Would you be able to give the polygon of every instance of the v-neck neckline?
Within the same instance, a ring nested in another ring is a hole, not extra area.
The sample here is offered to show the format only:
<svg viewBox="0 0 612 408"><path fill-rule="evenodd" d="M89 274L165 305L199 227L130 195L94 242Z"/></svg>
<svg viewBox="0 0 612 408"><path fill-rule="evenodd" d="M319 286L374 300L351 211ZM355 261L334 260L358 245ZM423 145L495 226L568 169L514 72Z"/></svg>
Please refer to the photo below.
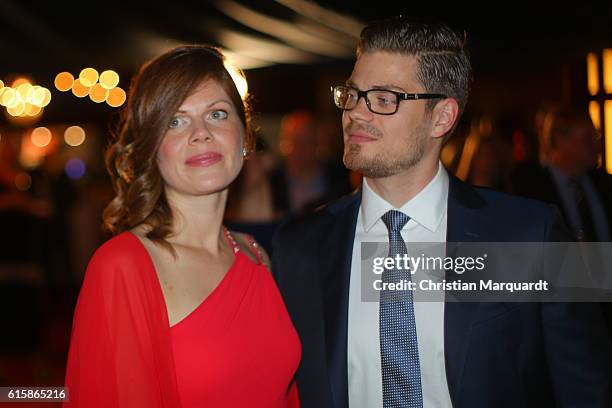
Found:
<svg viewBox="0 0 612 408"><path fill-rule="evenodd" d="M137 241L140 247L144 252L155 275L155 280L159 295L163 301L166 312L166 318L168 327L172 330L187 320L206 305L208 300L219 292L227 285L228 278L236 268L239 259L242 252L231 234L227 228L223 226L224 230L224 234L234 254L234 258L231 264L223 276L214 288L200 301L196 307L179 320L171 325L170 322L167 303L163 292L159 275L152 257L147 248L140 238L137 235L130 231L125 231Z"/></svg>

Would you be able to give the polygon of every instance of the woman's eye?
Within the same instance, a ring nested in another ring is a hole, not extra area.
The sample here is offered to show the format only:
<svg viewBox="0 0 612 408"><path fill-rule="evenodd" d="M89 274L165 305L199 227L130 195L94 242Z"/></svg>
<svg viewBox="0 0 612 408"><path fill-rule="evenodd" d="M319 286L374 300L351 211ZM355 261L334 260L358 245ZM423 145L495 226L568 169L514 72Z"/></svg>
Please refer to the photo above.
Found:
<svg viewBox="0 0 612 408"><path fill-rule="evenodd" d="M175 117L171 119L169 126L171 129L177 128L183 124L183 120L181 118Z"/></svg>
<svg viewBox="0 0 612 408"><path fill-rule="evenodd" d="M227 118L228 117L228 113L224 110L216 110L211 113L211 118L217 120L222 120Z"/></svg>

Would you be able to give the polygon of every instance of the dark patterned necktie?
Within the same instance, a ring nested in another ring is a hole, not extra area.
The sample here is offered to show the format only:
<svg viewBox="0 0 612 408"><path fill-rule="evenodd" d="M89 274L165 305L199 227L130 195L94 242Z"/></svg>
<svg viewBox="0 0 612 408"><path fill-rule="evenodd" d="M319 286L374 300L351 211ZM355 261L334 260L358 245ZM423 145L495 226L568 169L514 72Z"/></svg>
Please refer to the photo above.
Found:
<svg viewBox="0 0 612 408"><path fill-rule="evenodd" d="M382 289L380 295L379 317L383 391L383 408L423 408L423 402L416 326L412 290L396 291ZM389 236L389 257L394 257L408 253L400 232L409 219L408 215L395 210L390 210L381 217L388 230ZM384 271L382 275L382 284L412 279L409 270L393 268Z"/></svg>
<svg viewBox="0 0 612 408"><path fill-rule="evenodd" d="M588 202L586 198L585 193L579 180L570 179L569 184L573 191L575 202L579 211L581 227L576 233L576 240L579 241L588 241L586 242L596 241L596 233Z"/></svg>

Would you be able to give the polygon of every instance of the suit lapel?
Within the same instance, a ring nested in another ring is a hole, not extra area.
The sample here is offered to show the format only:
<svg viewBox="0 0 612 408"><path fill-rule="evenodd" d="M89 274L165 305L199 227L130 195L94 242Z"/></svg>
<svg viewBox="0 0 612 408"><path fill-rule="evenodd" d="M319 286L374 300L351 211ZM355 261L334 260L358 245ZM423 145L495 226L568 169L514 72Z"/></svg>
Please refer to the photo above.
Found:
<svg viewBox="0 0 612 408"><path fill-rule="evenodd" d="M361 190L331 205L326 209L331 217L328 231L320 243L319 252L322 260L321 281L324 302L326 353L329 379L335 408L348 407L347 341L348 331L348 305L351 262L357 215L361 199Z"/></svg>
<svg viewBox="0 0 612 408"><path fill-rule="evenodd" d="M486 225L476 209L484 207L486 204L474 189L453 176L449 174L449 190L447 224L447 256L461 256L461 245L457 246L452 243L482 241L485 234ZM446 302L444 318L445 355L447 380L452 401L456 401L459 393L469 342L470 329L478 304L463 302ZM454 272L450 270L447 274L447 280L453 279Z"/></svg>

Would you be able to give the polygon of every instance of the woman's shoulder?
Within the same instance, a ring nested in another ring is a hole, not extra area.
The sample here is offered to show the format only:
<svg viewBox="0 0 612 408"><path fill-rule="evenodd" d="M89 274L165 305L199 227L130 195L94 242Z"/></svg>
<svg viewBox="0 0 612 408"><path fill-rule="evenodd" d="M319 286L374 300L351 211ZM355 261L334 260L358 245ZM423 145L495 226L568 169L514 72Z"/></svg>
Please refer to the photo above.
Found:
<svg viewBox="0 0 612 408"><path fill-rule="evenodd" d="M113 269L115 270L124 267L132 268L137 267L141 267L148 264L149 259L146 250L138 237L134 233L126 231L113 237L100 246L94 253L87 268L103 268L107 270Z"/></svg>
<svg viewBox="0 0 612 408"><path fill-rule="evenodd" d="M271 266L270 258L267 253L261 245L259 245L251 235L239 232L234 232L230 233L235 237L237 243L241 251L254 262L259 264L263 263L269 270Z"/></svg>

